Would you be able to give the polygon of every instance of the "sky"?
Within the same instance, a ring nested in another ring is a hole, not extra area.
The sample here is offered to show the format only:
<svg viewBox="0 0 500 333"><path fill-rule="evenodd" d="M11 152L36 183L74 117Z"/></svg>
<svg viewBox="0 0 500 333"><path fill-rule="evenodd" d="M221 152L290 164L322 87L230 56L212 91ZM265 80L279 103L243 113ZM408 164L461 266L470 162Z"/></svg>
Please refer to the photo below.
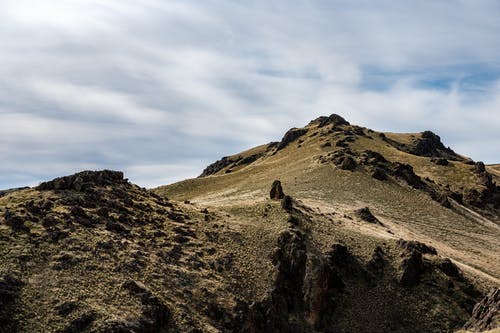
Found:
<svg viewBox="0 0 500 333"><path fill-rule="evenodd" d="M352 123L381 131L404 132L434 131L457 152L488 163L500 163L500 0L436 0L408 1L398 0L294 1L250 0L246 1L68 0L0 0L0 188L36 185L42 181L88 169L121 169L131 181L145 187L154 187L199 175L205 166L218 159L270 141L279 141L288 128L303 126L320 115L339 114Z"/></svg>

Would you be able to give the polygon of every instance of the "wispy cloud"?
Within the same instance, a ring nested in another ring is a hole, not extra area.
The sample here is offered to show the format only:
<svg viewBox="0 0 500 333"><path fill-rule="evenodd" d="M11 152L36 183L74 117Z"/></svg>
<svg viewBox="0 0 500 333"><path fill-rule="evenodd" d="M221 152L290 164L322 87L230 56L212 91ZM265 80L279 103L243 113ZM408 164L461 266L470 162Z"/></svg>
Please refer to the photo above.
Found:
<svg viewBox="0 0 500 333"><path fill-rule="evenodd" d="M497 1L346 1L269 2L197 1L6 0L0 3L0 154L0 188L35 183L41 180L87 168L114 168L124 170L133 181L145 186L158 185L198 174L207 163L224 155L279 138L287 128L307 123L311 118L335 112L342 114L352 122L382 130L401 131L435 130L457 151L488 162L500 162L500 46L498 42L500 5Z"/></svg>

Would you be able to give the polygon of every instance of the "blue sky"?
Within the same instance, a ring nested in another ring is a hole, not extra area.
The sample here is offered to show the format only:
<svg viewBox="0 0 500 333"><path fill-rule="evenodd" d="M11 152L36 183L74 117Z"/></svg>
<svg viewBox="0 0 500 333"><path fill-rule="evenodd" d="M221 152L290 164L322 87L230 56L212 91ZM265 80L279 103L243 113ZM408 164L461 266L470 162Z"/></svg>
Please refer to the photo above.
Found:
<svg viewBox="0 0 500 333"><path fill-rule="evenodd" d="M122 169L131 181L143 186L151 187L198 175L205 166L216 159L262 143L279 140L287 128L304 125L317 116L338 113L353 123L383 131L414 132L430 129L439 134L445 143L458 152L489 163L500 162L500 2L476 0L422 1L209 1L41 0L0 0L0 188L37 184L41 181L85 169Z"/></svg>

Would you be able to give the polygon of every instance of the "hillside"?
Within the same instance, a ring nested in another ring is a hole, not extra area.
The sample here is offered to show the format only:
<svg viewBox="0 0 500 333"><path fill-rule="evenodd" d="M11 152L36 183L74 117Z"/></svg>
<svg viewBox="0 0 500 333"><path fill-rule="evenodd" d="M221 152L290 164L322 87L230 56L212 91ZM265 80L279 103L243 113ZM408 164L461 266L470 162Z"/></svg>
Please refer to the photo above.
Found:
<svg viewBox="0 0 500 333"><path fill-rule="evenodd" d="M337 114L312 120L306 127L290 129L280 142L269 143L222 159L207 167L200 177L149 190L132 185L117 171L88 171L43 183L39 186L2 192L0 203L0 332L416 332L485 331L500 327L500 241L500 189L498 185L498 166L486 166L462 156L442 144L440 138L432 132L409 134L382 133L350 124Z"/></svg>

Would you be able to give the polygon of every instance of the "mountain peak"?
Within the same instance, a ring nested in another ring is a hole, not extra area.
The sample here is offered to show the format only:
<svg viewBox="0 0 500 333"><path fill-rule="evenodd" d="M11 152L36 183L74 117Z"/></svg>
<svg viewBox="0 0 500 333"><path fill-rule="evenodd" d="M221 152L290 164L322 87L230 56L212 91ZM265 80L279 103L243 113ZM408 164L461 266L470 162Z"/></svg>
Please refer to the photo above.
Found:
<svg viewBox="0 0 500 333"><path fill-rule="evenodd" d="M347 121L341 116L337 114L332 114L329 116L321 116L313 120L309 123L309 125L314 124L318 124L318 127L323 127L327 125L331 124L335 126L348 125L350 125L348 121Z"/></svg>

